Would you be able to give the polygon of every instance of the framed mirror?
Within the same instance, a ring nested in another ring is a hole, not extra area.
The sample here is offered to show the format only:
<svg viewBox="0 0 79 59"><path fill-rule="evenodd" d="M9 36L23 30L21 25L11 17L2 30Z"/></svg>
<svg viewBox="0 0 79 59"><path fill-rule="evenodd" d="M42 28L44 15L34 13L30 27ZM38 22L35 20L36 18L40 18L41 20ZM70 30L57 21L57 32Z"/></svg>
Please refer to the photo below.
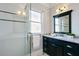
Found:
<svg viewBox="0 0 79 59"><path fill-rule="evenodd" d="M53 16L54 18L54 33L71 33L71 14L72 10L59 14Z"/></svg>

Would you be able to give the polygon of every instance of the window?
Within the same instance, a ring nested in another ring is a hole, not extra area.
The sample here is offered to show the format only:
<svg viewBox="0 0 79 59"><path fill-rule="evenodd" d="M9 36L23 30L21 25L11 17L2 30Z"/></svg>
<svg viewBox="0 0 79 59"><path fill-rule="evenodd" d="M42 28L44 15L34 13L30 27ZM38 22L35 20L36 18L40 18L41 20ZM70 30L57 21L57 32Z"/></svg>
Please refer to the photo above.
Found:
<svg viewBox="0 0 79 59"><path fill-rule="evenodd" d="M31 11L31 33L41 33L41 13L33 11Z"/></svg>

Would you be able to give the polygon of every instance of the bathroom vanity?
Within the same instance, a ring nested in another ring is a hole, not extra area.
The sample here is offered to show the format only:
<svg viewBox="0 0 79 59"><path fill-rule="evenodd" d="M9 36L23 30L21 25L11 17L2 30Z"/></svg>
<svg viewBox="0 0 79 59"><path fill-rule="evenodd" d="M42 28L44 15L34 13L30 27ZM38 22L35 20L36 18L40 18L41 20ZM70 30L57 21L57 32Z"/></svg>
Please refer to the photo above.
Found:
<svg viewBox="0 0 79 59"><path fill-rule="evenodd" d="M67 36L63 36L65 34L72 34L72 30L71 26L72 28L71 24L72 26L71 22L71 18L72 10L71 10L64 12L53 16L54 20L53 18L54 25L53 23L54 27L53 29L55 34L57 34L55 33L62 35L60 36L44 35L43 37L43 52L44 52L51 56L79 56L79 38L75 38Z"/></svg>
<svg viewBox="0 0 79 59"><path fill-rule="evenodd" d="M54 37L50 35L44 35L43 38L43 52L46 53L51 56L79 56L79 38L71 38L73 39L62 37Z"/></svg>
<svg viewBox="0 0 79 59"><path fill-rule="evenodd" d="M51 56L79 56L79 38L71 38L67 36L68 37L64 36L66 37L56 36L48 35L44 35L43 38L43 52L44 52ZM64 34L68 33L72 34L71 24L72 26L71 21L71 14L72 10L71 10L64 12L53 16L54 20L53 18L54 25L53 23L54 27L53 30L54 28L54 33Z"/></svg>

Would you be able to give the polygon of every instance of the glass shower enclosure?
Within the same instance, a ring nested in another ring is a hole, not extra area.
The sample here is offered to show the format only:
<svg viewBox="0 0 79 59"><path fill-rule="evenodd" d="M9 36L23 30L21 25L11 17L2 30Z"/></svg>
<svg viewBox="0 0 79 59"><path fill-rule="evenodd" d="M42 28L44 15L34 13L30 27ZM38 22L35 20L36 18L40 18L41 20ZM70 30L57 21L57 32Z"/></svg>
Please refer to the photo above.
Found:
<svg viewBox="0 0 79 59"><path fill-rule="evenodd" d="M30 4L28 3L24 4L26 3L1 3L0 6L0 56L27 56L31 55L31 44L30 29L30 21L29 23L30 15Z"/></svg>

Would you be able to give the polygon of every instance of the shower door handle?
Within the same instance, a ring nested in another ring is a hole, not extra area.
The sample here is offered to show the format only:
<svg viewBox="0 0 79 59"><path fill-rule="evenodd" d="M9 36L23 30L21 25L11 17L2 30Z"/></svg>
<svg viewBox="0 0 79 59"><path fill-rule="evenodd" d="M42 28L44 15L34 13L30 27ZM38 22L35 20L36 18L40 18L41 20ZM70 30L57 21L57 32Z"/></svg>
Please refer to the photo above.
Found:
<svg viewBox="0 0 79 59"><path fill-rule="evenodd" d="M27 41L28 40L30 44L29 43L30 47L30 53L32 53L33 47L33 37L32 33L28 33L27 37Z"/></svg>
<svg viewBox="0 0 79 59"><path fill-rule="evenodd" d="M31 32L30 34L30 44L31 52L33 49L33 36Z"/></svg>
<svg viewBox="0 0 79 59"><path fill-rule="evenodd" d="M31 33L31 49L33 49L33 35Z"/></svg>
<svg viewBox="0 0 79 59"><path fill-rule="evenodd" d="M28 33L27 38L28 41L30 41L30 48L33 49L33 37L32 33Z"/></svg>

